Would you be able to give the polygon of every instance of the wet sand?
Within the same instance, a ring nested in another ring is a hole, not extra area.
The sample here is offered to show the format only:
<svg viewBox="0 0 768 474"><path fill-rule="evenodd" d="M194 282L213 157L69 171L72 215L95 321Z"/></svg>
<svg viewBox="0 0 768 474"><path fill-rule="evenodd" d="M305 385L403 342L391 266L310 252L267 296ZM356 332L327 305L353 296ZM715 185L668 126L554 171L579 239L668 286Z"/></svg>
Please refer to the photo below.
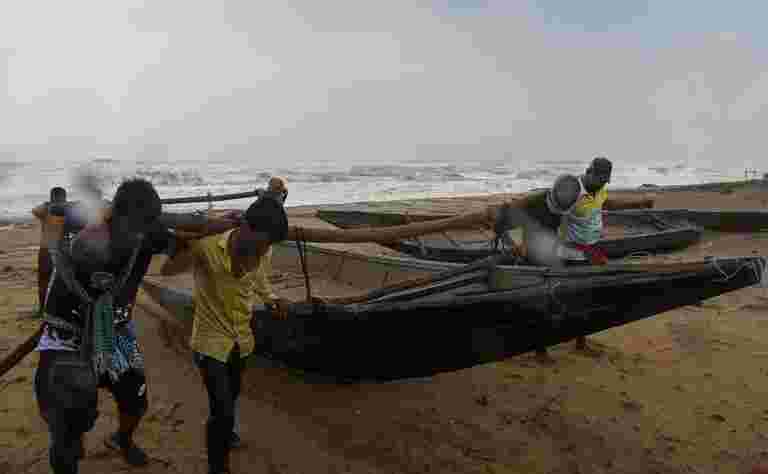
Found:
<svg viewBox="0 0 768 474"><path fill-rule="evenodd" d="M287 371L254 368L247 373L245 394L241 403L241 429L245 447L233 453L235 473L602 473L745 473L757 461L768 457L768 289L753 287L592 336L591 340L605 352L598 358L574 352L570 343L553 348L554 365L540 365L528 354L501 362L429 378L381 384L337 385L308 383ZM150 408L136 438L152 458L152 464L135 472L156 473L206 473L202 426L207 415L207 396L176 328L164 324L141 308L135 314L148 364ZM47 435L32 396L31 379L37 357L32 355L0 380L0 472L39 474L47 472ZM5 354L38 328L32 313L36 303L35 267L39 228L35 225L14 225L0 229L0 355ZM103 445L102 440L116 425L116 411L110 395L102 390L99 420L87 439L87 457L81 464L82 474L133 471ZM682 252L651 258L665 260L716 255L768 254L768 236L761 234L706 234L702 242ZM731 193L657 193L656 207L763 208L768 194L761 190L744 190ZM303 296L302 278L276 269L276 292L297 300ZM316 293L343 294L353 290L318 280ZM459 199L450 204L464 210L467 203Z"/></svg>

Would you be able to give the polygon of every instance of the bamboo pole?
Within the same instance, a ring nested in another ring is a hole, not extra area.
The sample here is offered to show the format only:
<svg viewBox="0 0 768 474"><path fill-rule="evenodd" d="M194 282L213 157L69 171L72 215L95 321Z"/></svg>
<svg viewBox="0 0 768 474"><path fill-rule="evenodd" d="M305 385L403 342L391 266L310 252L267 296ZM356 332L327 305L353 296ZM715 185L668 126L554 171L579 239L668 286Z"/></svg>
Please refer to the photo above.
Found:
<svg viewBox="0 0 768 474"><path fill-rule="evenodd" d="M257 190L247 192L218 195L214 195L210 194L198 196L177 198L171 198L161 199L162 204L204 203L208 203L257 197L264 189L255 189Z"/></svg>
<svg viewBox="0 0 768 474"><path fill-rule="evenodd" d="M6 374L6 373L24 359L27 355L33 351L37 345L42 334L42 325L36 332L0 361L0 377Z"/></svg>
<svg viewBox="0 0 768 474"><path fill-rule="evenodd" d="M464 229L495 221L495 216L499 206L489 206L486 210L443 219L394 226L356 229L331 229L302 227L289 225L287 241L301 239L311 242L332 243L361 243L365 242L388 243L401 239L453 229ZM221 218L207 218L204 223L197 224L181 224L174 227L179 236L188 239L192 239L224 232L234 228L239 224L235 221ZM514 207L522 206L514 200L510 205Z"/></svg>

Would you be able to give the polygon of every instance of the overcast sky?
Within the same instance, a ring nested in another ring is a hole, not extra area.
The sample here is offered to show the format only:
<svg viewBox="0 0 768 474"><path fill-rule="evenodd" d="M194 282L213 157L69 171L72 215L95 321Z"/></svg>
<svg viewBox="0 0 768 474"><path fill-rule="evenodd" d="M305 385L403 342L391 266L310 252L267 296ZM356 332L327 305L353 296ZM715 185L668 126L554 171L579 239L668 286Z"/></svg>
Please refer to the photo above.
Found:
<svg viewBox="0 0 768 474"><path fill-rule="evenodd" d="M0 5L0 144L44 143L54 136L94 137L99 143L168 143L174 156L205 156L209 153L248 148L273 157L309 156L342 161L392 156L412 158L461 145L479 155L582 160L599 153L627 161L672 160L719 164L727 161L762 162L768 95L768 36L762 23L768 16L768 3L694 0L614 0L470 1L359 0L239 1L182 0L142 1L27 0Z"/></svg>

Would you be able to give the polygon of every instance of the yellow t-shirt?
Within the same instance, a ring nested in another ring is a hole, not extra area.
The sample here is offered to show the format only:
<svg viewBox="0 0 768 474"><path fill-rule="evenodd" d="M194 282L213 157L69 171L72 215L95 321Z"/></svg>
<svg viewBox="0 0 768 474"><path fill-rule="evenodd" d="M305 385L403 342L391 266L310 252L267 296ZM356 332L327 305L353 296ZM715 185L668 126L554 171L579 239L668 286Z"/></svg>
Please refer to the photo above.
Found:
<svg viewBox="0 0 768 474"><path fill-rule="evenodd" d="M608 197L606 187L604 186L594 194L584 192L570 212L562 216L560 231L560 235L561 239L567 242L572 242L591 245L599 241L602 236L603 223L602 218L602 208Z"/></svg>
<svg viewBox="0 0 768 474"><path fill-rule="evenodd" d="M272 248L260 259L258 268L240 278L234 277L232 269L232 262L227 243L232 231L228 232L200 239L191 243L191 249L196 258L194 273L195 286L194 295L195 308L192 334L190 344L192 349L222 362L226 362L235 344L238 344L241 358L253 353L255 342L250 325L252 304L256 302L270 302L276 299L268 279L271 268Z"/></svg>

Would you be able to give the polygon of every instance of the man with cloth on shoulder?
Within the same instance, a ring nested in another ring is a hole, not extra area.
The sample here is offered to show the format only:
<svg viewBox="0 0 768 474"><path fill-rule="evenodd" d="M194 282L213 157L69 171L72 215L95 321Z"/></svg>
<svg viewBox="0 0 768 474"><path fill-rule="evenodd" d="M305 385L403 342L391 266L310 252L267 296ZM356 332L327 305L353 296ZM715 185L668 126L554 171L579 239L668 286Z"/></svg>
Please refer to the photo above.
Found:
<svg viewBox="0 0 768 474"><path fill-rule="evenodd" d="M132 310L139 284L147 272L153 255L161 253L173 254L177 245L176 237L158 222L161 211L161 200L150 182L138 178L124 181L117 189L112 205L103 222L87 226L70 239L62 239L65 227L65 209L54 206L48 210L47 245L53 267L43 306L43 331L36 350L39 354L39 362L34 381L34 391L42 418L47 423L50 435L49 458L54 474L77 474L80 459L84 457L83 435L92 429L98 416L98 387L108 388L116 400L119 414L118 430L105 438L105 445L121 453L127 463L136 466L148 464L148 456L135 444L133 436L148 406L144 359L137 342Z"/></svg>
<svg viewBox="0 0 768 474"><path fill-rule="evenodd" d="M551 189L533 193L525 197L519 207L501 206L496 223L496 233L504 236L510 228L522 225L524 229L523 235L525 256L530 263L543 266L560 267L570 264L585 264L602 265L608 263L608 258L602 250L595 245L602 237L603 231L602 210L607 209L647 208L653 206L653 199L621 199L609 198L606 187L611 178L612 164L606 157L595 157L582 176L564 175L557 178ZM576 349L593 355L599 353L588 347L586 337L580 335L576 342ZM536 351L540 359L550 362L546 349L542 348Z"/></svg>

